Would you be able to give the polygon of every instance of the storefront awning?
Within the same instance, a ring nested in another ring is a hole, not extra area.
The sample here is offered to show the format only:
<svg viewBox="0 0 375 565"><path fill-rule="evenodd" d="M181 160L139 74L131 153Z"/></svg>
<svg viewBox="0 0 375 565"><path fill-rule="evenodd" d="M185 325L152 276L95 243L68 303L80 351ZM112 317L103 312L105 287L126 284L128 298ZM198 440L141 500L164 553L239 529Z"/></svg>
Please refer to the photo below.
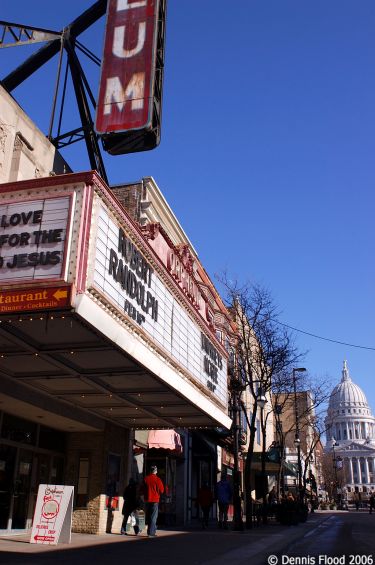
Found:
<svg viewBox="0 0 375 565"><path fill-rule="evenodd" d="M279 473L280 468L280 464L272 460L268 457L268 453L266 453L265 472L270 475ZM285 476L298 476L298 471L296 465L290 462L284 461L282 465L283 465L283 471ZM261 452L253 453L252 459L252 463L251 467L253 471L260 472L262 471L262 456Z"/></svg>
<svg viewBox="0 0 375 565"><path fill-rule="evenodd" d="M182 454L183 448L180 435L174 430L164 429L158 430L150 430L148 437L148 448L166 449L174 451Z"/></svg>

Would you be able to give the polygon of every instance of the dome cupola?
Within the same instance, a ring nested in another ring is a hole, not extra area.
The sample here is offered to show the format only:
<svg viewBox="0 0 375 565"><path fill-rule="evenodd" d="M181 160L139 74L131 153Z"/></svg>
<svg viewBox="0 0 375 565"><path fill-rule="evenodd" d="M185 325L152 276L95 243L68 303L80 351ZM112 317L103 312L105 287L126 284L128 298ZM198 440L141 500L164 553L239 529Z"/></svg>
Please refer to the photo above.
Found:
<svg viewBox="0 0 375 565"><path fill-rule="evenodd" d="M370 413L369 406L365 395L361 388L353 382L350 376L347 361L344 361L341 381L333 390L330 396L329 403L329 410L347 410L355 408L366 410Z"/></svg>
<svg viewBox="0 0 375 565"><path fill-rule="evenodd" d="M329 401L326 420L325 419L326 426L327 444L334 439L340 444L355 441L362 443L367 442L373 442L375 439L375 419L372 415L366 396L360 387L352 381L346 360L344 361L341 380L339 384L335 386L330 396Z"/></svg>

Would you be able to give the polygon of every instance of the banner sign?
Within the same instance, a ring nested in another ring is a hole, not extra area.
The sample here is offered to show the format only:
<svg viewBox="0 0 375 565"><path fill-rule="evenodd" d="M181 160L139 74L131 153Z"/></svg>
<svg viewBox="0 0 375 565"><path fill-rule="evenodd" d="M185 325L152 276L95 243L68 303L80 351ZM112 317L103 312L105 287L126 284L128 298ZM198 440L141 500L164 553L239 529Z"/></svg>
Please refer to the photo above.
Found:
<svg viewBox="0 0 375 565"><path fill-rule="evenodd" d="M58 543L70 543L71 539L71 530L73 501L74 487L72 486L39 484L37 500L34 515L30 543L50 545L55 545Z"/></svg>
<svg viewBox="0 0 375 565"><path fill-rule="evenodd" d="M54 287L36 288L31 288L0 291L0 313L8 313L28 311L29 312L48 309L58 309L67 307L70 303L70 287Z"/></svg>

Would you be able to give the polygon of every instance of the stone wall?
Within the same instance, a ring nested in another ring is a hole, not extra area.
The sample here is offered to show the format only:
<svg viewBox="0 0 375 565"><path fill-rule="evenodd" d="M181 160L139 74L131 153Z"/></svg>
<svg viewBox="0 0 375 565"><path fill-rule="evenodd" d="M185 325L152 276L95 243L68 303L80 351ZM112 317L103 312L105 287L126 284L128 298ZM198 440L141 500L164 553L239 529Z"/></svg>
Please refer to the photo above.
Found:
<svg viewBox="0 0 375 565"><path fill-rule="evenodd" d="M70 172L70 169L54 146L25 113L13 98L0 85L0 183L43 177Z"/></svg>

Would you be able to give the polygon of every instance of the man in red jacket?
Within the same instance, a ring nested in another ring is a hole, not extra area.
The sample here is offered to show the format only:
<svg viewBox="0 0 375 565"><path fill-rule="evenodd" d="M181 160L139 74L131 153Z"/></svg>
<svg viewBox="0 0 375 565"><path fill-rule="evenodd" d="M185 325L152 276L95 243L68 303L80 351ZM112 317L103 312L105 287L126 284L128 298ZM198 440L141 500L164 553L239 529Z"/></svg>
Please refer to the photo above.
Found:
<svg viewBox="0 0 375 565"><path fill-rule="evenodd" d="M150 470L150 474L145 477L144 482L144 495L146 506L146 513L147 533L149 537L156 537L156 524L158 513L158 507L160 499L160 495L164 492L164 486L162 481L157 475L157 466L152 466Z"/></svg>

